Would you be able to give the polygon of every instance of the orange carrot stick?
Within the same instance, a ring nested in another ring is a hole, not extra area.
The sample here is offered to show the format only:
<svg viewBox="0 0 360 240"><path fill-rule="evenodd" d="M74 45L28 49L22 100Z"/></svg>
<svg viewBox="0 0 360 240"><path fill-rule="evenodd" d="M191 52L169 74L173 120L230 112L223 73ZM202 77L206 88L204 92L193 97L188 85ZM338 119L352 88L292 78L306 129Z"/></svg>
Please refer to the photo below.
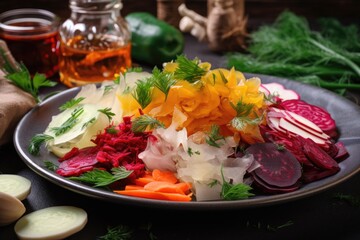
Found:
<svg viewBox="0 0 360 240"><path fill-rule="evenodd" d="M163 200L174 201L180 201L184 202L191 201L191 194L187 195L180 194L176 193L169 193L157 192L145 190L114 190L114 192L119 194L136 197L151 199Z"/></svg>
<svg viewBox="0 0 360 240"><path fill-rule="evenodd" d="M173 183L177 183L178 181L177 177L176 177L174 172L168 171L163 171L158 169L154 169L152 172L152 177L157 181L161 181Z"/></svg>
<svg viewBox="0 0 360 240"><path fill-rule="evenodd" d="M134 185L126 185L125 188L125 190L135 190L144 189L142 186Z"/></svg>
<svg viewBox="0 0 360 240"><path fill-rule="evenodd" d="M149 183L144 186L144 190L147 190L157 192L170 193L174 193L185 194L183 190L178 186L175 184L167 182L159 181L154 181Z"/></svg>

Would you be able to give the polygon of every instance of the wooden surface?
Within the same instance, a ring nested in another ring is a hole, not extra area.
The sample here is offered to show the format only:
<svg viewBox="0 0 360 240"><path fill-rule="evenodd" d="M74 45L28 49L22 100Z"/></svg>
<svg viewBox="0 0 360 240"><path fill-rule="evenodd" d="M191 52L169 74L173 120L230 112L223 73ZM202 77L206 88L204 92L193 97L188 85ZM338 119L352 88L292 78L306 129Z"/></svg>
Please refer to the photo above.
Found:
<svg viewBox="0 0 360 240"><path fill-rule="evenodd" d="M245 0L245 12L249 19L249 30L256 28L262 24L272 22L280 12L286 9L290 10L309 18L310 21L316 18L323 17L335 17L345 23L355 23L360 24L360 0L272 0ZM0 12L17 8L26 8L30 7L35 8L41 8L49 10L57 14L63 19L67 18L70 13L67 0L0 0ZM125 16L125 15L131 12L138 11L147 11L152 13L155 15L157 11L157 0L123 0L124 7L121 14ZM207 0L184 0L188 8L194 10L200 14L206 16L207 12Z"/></svg>

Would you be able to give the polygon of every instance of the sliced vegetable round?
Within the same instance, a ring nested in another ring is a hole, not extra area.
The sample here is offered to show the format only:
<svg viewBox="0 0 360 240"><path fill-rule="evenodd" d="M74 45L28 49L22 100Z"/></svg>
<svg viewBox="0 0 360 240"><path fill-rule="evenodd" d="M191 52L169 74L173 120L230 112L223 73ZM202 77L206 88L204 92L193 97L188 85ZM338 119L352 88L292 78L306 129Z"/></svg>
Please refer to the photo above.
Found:
<svg viewBox="0 0 360 240"><path fill-rule="evenodd" d="M255 160L260 163L261 166L254 170L253 173L263 181L268 184L277 187L286 187L293 186L300 179L301 175L301 166L297 159L296 159L294 155L284 148L280 149L278 145L271 143L257 143L252 145L246 149L246 153L253 154Z"/></svg>
<svg viewBox="0 0 360 240"><path fill-rule="evenodd" d="M335 137L337 134L335 121L327 111L322 108L308 103L302 100L297 99L293 99L291 100L287 100L282 102L281 105L284 109L297 114L309 120L315 124L320 128L327 134L332 137Z"/></svg>
<svg viewBox="0 0 360 240"><path fill-rule="evenodd" d="M20 218L15 225L14 229L17 236L20 239L36 240L43 239L49 240L56 239L63 239L72 235L83 229L87 222L87 213L83 209L71 206L56 206L54 207L50 207L35 211Z"/></svg>
<svg viewBox="0 0 360 240"><path fill-rule="evenodd" d="M31 189L31 181L26 178L18 175L12 174L1 174L0 177L0 192L3 192L15 197L21 201L25 199L29 194Z"/></svg>

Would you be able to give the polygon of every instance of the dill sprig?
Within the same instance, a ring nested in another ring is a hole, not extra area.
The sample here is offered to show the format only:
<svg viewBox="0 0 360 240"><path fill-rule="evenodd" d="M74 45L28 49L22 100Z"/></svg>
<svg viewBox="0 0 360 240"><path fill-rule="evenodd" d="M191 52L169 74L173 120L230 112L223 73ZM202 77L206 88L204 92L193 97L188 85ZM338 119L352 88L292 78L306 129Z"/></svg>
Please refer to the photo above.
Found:
<svg viewBox="0 0 360 240"><path fill-rule="evenodd" d="M157 67L155 67L152 72L153 75L152 76L154 82L154 86L156 87L165 94L166 98L171 87L172 86L176 83L176 79L172 76L174 75L172 74L160 71Z"/></svg>
<svg viewBox="0 0 360 240"><path fill-rule="evenodd" d="M218 125L212 125L210 130L206 139L206 142L211 146L217 147L220 148L222 144L218 142L220 141L218 140L224 140L224 138L220 133L220 129Z"/></svg>
<svg viewBox="0 0 360 240"><path fill-rule="evenodd" d="M84 173L77 177L69 177L68 179L87 183L91 184L95 187L103 187L108 185L116 181L127 178L133 171L131 169L130 171L125 169L125 167L119 167L117 168L113 168L111 169L111 173L105 170L101 170L96 168L91 171L87 172Z"/></svg>
<svg viewBox="0 0 360 240"><path fill-rule="evenodd" d="M82 97L78 97L80 98L75 98L68 101L61 105L59 108L60 111L64 111L65 110L73 107L77 105L86 98Z"/></svg>
<svg viewBox="0 0 360 240"><path fill-rule="evenodd" d="M151 102L152 98L152 88L154 84L153 79L150 77L143 80L138 80L136 83L136 87L133 92L132 94L135 99L140 105L143 109Z"/></svg>
<svg viewBox="0 0 360 240"><path fill-rule="evenodd" d="M249 185L242 183L235 184L235 185L231 183L231 180L228 182L225 180L223 172L223 166L221 166L221 173L223 181L221 192L221 195L222 199L227 200L237 200L246 199L252 196L254 196L254 194L249 192L253 189Z"/></svg>
<svg viewBox="0 0 360 240"><path fill-rule="evenodd" d="M199 66L199 61L198 59L190 60L186 57L183 55L181 55L177 57L176 61L178 64L178 66L174 74L175 78L179 80L185 80L191 83L195 83L196 81L200 80L201 77L205 75L207 71Z"/></svg>
<svg viewBox="0 0 360 240"><path fill-rule="evenodd" d="M148 129L150 130L154 129L158 127L164 128L165 126L163 123L156 119L148 115L142 115L132 120L132 131L135 132L144 132Z"/></svg>
<svg viewBox="0 0 360 240"><path fill-rule="evenodd" d="M79 107L73 110L75 111L72 112L70 117L63 123L58 127L54 127L50 129L50 130L54 132L55 136L57 136L61 135L65 133L75 126L79 120L80 119L78 119L81 114L83 114L84 110L83 107Z"/></svg>
<svg viewBox="0 0 360 240"><path fill-rule="evenodd" d="M31 138L30 143L28 147L28 150L30 154L34 155L38 155L40 150L41 145L46 142L50 140L54 139L54 137L46 134L36 134L35 136Z"/></svg>
<svg viewBox="0 0 360 240"><path fill-rule="evenodd" d="M320 31L313 31L310 27L308 21L304 18L289 11L283 11L272 25L264 25L250 35L250 39L247 54L241 53L231 53L227 55L228 65L244 72L258 73L276 76L283 77L329 89L340 94L344 93L341 89L360 89L360 57L359 52L360 41L359 28L354 25L346 27L342 25L335 19L320 19Z"/></svg>
<svg viewBox="0 0 360 240"><path fill-rule="evenodd" d="M108 107L106 108L97 110L100 112L104 114L105 114L109 121L110 122L115 115L116 114L111 111L112 109Z"/></svg>
<svg viewBox="0 0 360 240"><path fill-rule="evenodd" d="M46 168L51 171L56 171L58 168L58 166L52 162L50 161L44 161L45 168Z"/></svg>
<svg viewBox="0 0 360 240"><path fill-rule="evenodd" d="M107 233L104 235L97 238L99 240L130 240L134 231L133 229L128 226L124 225L117 225L119 226L112 227L108 227L107 229Z"/></svg>
<svg viewBox="0 0 360 240"><path fill-rule="evenodd" d="M262 116L257 116L254 110L255 105L251 103L245 103L240 100L241 101L238 101L236 105L232 103L231 104L231 105L236 112L236 117L234 117L231 121L231 125L236 129L240 131L244 129L246 126L251 125L258 125L262 120ZM252 118L250 115L252 113L256 116Z"/></svg>

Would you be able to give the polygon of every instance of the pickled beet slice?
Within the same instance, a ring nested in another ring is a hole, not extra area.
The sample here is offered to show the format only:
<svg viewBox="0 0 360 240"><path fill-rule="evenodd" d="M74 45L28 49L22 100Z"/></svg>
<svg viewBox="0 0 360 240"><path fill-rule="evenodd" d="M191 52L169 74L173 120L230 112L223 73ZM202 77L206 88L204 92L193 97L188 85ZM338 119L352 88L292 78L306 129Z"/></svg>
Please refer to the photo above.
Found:
<svg viewBox="0 0 360 240"><path fill-rule="evenodd" d="M301 184L300 180L299 182L298 180L294 185L285 187L278 187L267 184L254 174L253 176L254 182L254 186L266 193L275 194L291 192L296 190L300 188Z"/></svg>
<svg viewBox="0 0 360 240"><path fill-rule="evenodd" d="M300 137L298 139L302 142L303 146L303 150L305 154L308 158L313 164L321 169L330 170L340 170L340 168L337 162L327 153L311 139L307 138L306 139L299 136Z"/></svg>
<svg viewBox="0 0 360 240"><path fill-rule="evenodd" d="M336 124L334 119L331 117L330 113L325 110L322 108L315 105L310 104L302 100L294 99L290 99L292 100L287 100L280 103L280 106L284 108L284 109L297 114L309 120L314 123L320 128L328 135L334 138L337 136Z"/></svg>
<svg viewBox="0 0 360 240"><path fill-rule="evenodd" d="M304 183L308 183L316 181L335 174L340 170L338 169L325 169L327 170L317 168L313 167L315 168L304 168L303 174L301 179Z"/></svg>
<svg viewBox="0 0 360 240"><path fill-rule="evenodd" d="M294 185L300 178L302 173L302 169L300 164L294 155L285 148L279 148L279 146L273 143L257 143L252 145L246 149L246 153L253 154L255 160L259 162L261 166L255 169L253 173L263 181L268 184L275 187L288 187Z"/></svg>

